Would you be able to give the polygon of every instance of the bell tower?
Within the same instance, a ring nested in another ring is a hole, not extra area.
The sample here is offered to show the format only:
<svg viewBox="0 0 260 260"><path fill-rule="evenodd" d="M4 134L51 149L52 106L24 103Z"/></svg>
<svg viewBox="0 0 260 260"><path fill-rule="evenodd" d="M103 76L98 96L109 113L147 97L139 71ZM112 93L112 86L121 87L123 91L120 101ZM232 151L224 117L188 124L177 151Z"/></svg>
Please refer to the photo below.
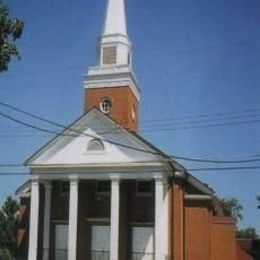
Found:
<svg viewBox="0 0 260 260"><path fill-rule="evenodd" d="M99 109L124 127L137 132L138 128L138 114L140 93L136 79L132 70L132 58L131 43L128 36L127 31L125 11L124 0L108 0L105 23L99 46L99 62L98 66L89 68L84 80L85 94L85 111L87 111L94 107Z"/></svg>

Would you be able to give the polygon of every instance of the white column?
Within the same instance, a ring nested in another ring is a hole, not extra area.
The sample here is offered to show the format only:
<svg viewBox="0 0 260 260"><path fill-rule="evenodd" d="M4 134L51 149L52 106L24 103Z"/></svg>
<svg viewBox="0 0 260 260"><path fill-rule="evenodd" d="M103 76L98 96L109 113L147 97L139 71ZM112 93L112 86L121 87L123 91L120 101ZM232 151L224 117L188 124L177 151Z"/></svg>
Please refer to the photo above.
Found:
<svg viewBox="0 0 260 260"><path fill-rule="evenodd" d="M44 184L45 188L45 196L44 215L44 229L43 248L43 260L48 260L49 258L50 239L50 228L51 210L51 184L47 183Z"/></svg>
<svg viewBox="0 0 260 260"><path fill-rule="evenodd" d="M119 258L119 221L120 201L120 180L118 179L112 179L111 182L111 221L110 248L110 260L118 260Z"/></svg>
<svg viewBox="0 0 260 260"><path fill-rule="evenodd" d="M70 180L70 187L69 206L69 221L68 240L68 260L76 260L77 254L77 230L78 210L78 180L72 179L74 180Z"/></svg>
<svg viewBox="0 0 260 260"><path fill-rule="evenodd" d="M33 260L37 260L38 237L38 230L39 210L39 184L38 180L32 180L31 183L31 192L30 211L30 222L29 241L29 246L28 259Z"/></svg>
<svg viewBox="0 0 260 260"><path fill-rule="evenodd" d="M168 259L168 255L169 251L168 249L169 245L169 201L168 188L168 184L169 183L165 182L164 187L164 191L163 214L163 227L164 245L164 250L163 255L164 253L164 259Z"/></svg>
<svg viewBox="0 0 260 260"><path fill-rule="evenodd" d="M163 222L163 215L164 204L163 206L164 198L164 183L163 179L156 179L155 182L155 260L163 260L165 259L164 252L164 241Z"/></svg>

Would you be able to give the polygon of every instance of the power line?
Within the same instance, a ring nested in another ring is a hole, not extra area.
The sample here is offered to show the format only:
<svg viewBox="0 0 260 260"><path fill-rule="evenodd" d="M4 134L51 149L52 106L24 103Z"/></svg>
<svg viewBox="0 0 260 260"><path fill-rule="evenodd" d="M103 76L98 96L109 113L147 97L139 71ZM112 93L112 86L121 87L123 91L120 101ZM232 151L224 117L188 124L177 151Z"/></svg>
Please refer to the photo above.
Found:
<svg viewBox="0 0 260 260"><path fill-rule="evenodd" d="M205 118L218 116L219 117L231 115L246 114L254 113L256 112L260 112L260 108L255 108L251 109L247 109L239 111L229 111L225 112L207 113L197 115L185 116L177 116L169 118L158 118L150 119L142 121L144 123L149 123L166 121L185 120L190 119Z"/></svg>
<svg viewBox="0 0 260 260"><path fill-rule="evenodd" d="M192 123L190 124L199 123L206 123L210 121L232 119L238 119L246 117L253 117L260 116L260 114L259 113L255 114L249 114L255 112L260 112L260 109L248 109L246 110L236 111L222 112L203 114L198 115L194 116L185 116L170 118L160 119L156 119L144 120L143 123L146 124L153 124L156 122L162 122L166 121L166 123L160 123L160 126L170 125L174 122L175 126L176 125L176 121L181 120L193 119L200 118L206 118L210 117L207 121L203 120L198 120L187 122L185 123ZM20 109L11 105L0 101L1 105L9 108L17 112L22 113L40 120L50 124L53 124L54 122L43 118L36 115ZM58 126L56 123L56 126L64 128L64 124L63 126L59 124ZM213 118L217 116L219 117L226 116L226 117L222 118ZM229 116L227 117L227 115L238 115L236 116ZM152 125L149 125L150 129ZM241 115L241 114L245 114L246 115ZM156 126L158 125L153 125Z"/></svg>
<svg viewBox="0 0 260 260"><path fill-rule="evenodd" d="M67 135L71 136L71 134L64 134L64 131L69 130L78 134L80 134L103 141L113 144L121 146L125 148L126 148L143 152L157 155L161 155L157 152L155 152L142 149L130 146L115 142L107 139L101 138L88 134L82 132L74 129L49 120L39 116L33 114L22 110L15 107L11 105L4 103L0 101L0 104L10 108L18 112L45 122L59 127L63 129L63 132L61 133L39 127L25 122L0 112L0 115L8 119L28 127L41 131L54 134L61 135ZM165 156L169 156L167 157L174 159L178 159L197 162L214 163L246 163L260 161L260 158L241 160L231 160L233 161L225 160L221 161L221 160L204 159L194 158L185 157L170 155L166 155L166 153Z"/></svg>
<svg viewBox="0 0 260 260"><path fill-rule="evenodd" d="M224 171L241 170L248 170L252 169L253 170L260 169L260 166L241 166L237 167L216 167L200 168L192 168L187 170L193 172L197 171L195 172L208 171Z"/></svg>
<svg viewBox="0 0 260 260"><path fill-rule="evenodd" d="M244 124L251 124L260 123L260 119L255 119L257 120L250 120L230 122L223 123L209 124L195 125L179 127L166 128L158 129L150 129L142 131L140 132L148 132L165 131L183 130L199 129L204 128L209 128L223 126L239 125Z"/></svg>
<svg viewBox="0 0 260 260"><path fill-rule="evenodd" d="M258 166L254 165L256 166L252 166L228 167L212 167L194 168L188 168L187 171L192 172L214 171L224 171L222 172L228 171L232 171L237 170L235 171L248 170L256 170L260 169L260 166ZM0 172L0 176L9 176L24 175L28 176L31 174L27 172ZM134 173L150 173L150 171L145 171L136 170L138 171L134 171ZM133 171L121 171L118 173L133 173ZM46 174L46 172L39 172L36 174ZM163 171L161 171L153 171L153 173L159 173ZM115 173L115 171L107 172L105 173ZM101 174L98 172L96 172L96 174ZM53 174L57 174L55 173L50 173ZM74 173L77 174L77 172ZM249 172L245 173L248 174L248 173Z"/></svg>
<svg viewBox="0 0 260 260"><path fill-rule="evenodd" d="M255 114L247 114L249 113L256 112L260 111L260 109L246 109L248 110L243 110L239 112L234 111L228 112L221 112L209 114L203 114L195 116L178 117L170 119L164 119L158 120L154 119L151 123L155 124L155 121L162 121L162 122L166 120L166 123L160 123L160 125L150 125L148 130L144 129L140 132L172 131L177 130L186 130L204 128L208 128L221 126L225 126L245 124L259 123L260 120L251 120L228 122L217 123L209 124L202 124L207 123L211 121L215 121L231 119L237 119L247 117L256 117L260 115L259 113ZM17 112L22 113L29 116L53 125L54 122L43 118L36 115L23 110L17 108L9 104L2 102L0 102L1 105L9 108ZM207 118L210 117L210 118L206 120L195 120L188 122L183 122L183 124L192 124L194 125L183 126L178 123L174 123L174 127L164 128L160 128L163 126L172 125L173 122L167 122L167 120L185 120L195 118ZM235 114L239 114L236 116L227 116L223 118L211 118L217 116L234 115ZM59 127L65 128L66 126L59 124L54 124ZM57 134L57 132L53 132L50 134ZM238 115L242 113L246 115ZM148 125L150 120L148 120Z"/></svg>

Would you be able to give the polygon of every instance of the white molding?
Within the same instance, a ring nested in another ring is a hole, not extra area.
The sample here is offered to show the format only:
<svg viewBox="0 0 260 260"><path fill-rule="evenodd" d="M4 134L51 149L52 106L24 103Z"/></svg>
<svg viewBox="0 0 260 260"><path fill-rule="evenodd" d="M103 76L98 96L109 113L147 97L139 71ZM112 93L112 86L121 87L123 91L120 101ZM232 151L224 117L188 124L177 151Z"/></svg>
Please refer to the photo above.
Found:
<svg viewBox="0 0 260 260"><path fill-rule="evenodd" d="M110 173L105 172L95 173L46 173L36 174L38 173L32 174L41 180L58 180L62 179L64 180L68 180L71 178L76 178L82 180L89 180L93 179L102 180L109 180L115 178L134 180L139 180L137 179L144 180L150 180L158 178L162 178L166 174L162 172L157 172L155 173L151 172L143 173L137 172L136 174L133 170L133 172L122 173L118 172L116 173L108 172Z"/></svg>
<svg viewBox="0 0 260 260"><path fill-rule="evenodd" d="M39 184L38 180L32 180L31 183L31 188L30 217L30 221L29 240L29 246L28 259L33 260L37 260L38 242L38 237L39 207L39 199L40 194L39 189Z"/></svg>
<svg viewBox="0 0 260 260"><path fill-rule="evenodd" d="M138 101L140 100L140 92L138 87L131 77L120 78L108 79L102 79L97 77L92 79L87 79L84 83L86 89L106 88L125 87L130 87Z"/></svg>
<svg viewBox="0 0 260 260"><path fill-rule="evenodd" d="M185 194L184 197L185 200L211 200L214 198L210 195L206 195L192 194Z"/></svg>

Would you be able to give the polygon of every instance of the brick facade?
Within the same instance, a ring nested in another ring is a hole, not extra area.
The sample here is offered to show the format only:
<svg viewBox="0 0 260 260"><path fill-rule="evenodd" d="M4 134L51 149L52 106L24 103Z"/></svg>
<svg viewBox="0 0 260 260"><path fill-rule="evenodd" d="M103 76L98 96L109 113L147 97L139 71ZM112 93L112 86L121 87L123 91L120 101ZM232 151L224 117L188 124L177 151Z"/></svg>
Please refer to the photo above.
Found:
<svg viewBox="0 0 260 260"><path fill-rule="evenodd" d="M104 98L108 98L112 101L112 105L111 112L107 115L110 117L122 126L134 131L137 132L138 128L138 112L139 108L138 101L129 86L123 87L99 88L94 88L86 89L85 94L85 112L90 110L95 107L99 109L100 103Z"/></svg>

